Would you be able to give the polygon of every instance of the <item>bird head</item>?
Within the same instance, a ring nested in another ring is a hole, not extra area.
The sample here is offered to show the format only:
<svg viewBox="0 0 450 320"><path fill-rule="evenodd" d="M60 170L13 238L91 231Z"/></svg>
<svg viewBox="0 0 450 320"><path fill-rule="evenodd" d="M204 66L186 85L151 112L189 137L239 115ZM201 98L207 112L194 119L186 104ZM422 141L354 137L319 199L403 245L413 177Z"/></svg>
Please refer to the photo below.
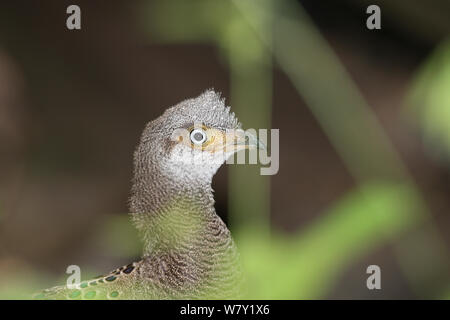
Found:
<svg viewBox="0 0 450 320"><path fill-rule="evenodd" d="M198 97L186 100L166 110L163 115L149 123L145 129L137 153L139 157L153 163L157 162L158 168L165 173L181 177L186 176L197 178L201 177L207 179L211 178L226 159L238 151L245 149L254 149L261 146L260 142L252 135L243 131L241 125L233 112L226 106L223 98L217 93L212 90L207 90Z"/></svg>

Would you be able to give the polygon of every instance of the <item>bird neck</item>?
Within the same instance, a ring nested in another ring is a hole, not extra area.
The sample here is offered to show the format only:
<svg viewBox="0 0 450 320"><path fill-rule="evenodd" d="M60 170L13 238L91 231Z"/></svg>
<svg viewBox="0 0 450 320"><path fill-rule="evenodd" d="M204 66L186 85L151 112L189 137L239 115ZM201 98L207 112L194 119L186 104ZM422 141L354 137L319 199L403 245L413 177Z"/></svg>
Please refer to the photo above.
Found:
<svg viewBox="0 0 450 320"><path fill-rule="evenodd" d="M212 179L195 177L181 174L177 175L154 169L149 172L136 173L133 186L130 204L133 220L144 241L144 256L159 252L163 254L172 253L178 254L182 251L194 251L203 245L204 241L211 240L218 241L222 238L231 238L225 225L215 211L211 183ZM224 232L218 232L219 228Z"/></svg>
<svg viewBox="0 0 450 320"><path fill-rule="evenodd" d="M210 299L215 297L221 299L240 296L243 283L242 275L238 252L229 230L214 209L214 202L210 183L196 181L196 183L187 183L185 178L182 183L153 173L152 178L138 181L133 188L133 193L131 207L133 211L133 219L142 236L144 243L143 260L147 273L147 277L164 289L175 292L174 297L189 299L201 297Z"/></svg>

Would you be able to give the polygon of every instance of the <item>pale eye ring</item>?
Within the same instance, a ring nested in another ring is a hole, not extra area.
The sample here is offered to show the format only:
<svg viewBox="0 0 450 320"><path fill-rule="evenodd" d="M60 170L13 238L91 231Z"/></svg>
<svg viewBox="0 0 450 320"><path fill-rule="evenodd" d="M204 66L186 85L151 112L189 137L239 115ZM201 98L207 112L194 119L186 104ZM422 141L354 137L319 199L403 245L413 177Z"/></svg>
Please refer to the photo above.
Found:
<svg viewBox="0 0 450 320"><path fill-rule="evenodd" d="M201 129L193 129L190 134L190 138L192 142L193 143L197 145L202 145L207 139L207 135L205 131Z"/></svg>

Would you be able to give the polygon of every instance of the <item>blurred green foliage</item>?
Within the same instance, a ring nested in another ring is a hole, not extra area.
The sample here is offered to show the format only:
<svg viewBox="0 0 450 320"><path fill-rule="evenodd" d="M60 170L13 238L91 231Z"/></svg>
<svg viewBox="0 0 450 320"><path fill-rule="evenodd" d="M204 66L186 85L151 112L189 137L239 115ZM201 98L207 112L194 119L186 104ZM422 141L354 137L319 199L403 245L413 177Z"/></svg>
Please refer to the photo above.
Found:
<svg viewBox="0 0 450 320"><path fill-rule="evenodd" d="M425 146L429 148L437 158L448 164L450 160L450 59L450 40L447 40L435 49L435 52L428 58L426 62L417 74L416 78L411 87L410 93L407 101L408 109L412 115L413 122L419 127L422 134Z"/></svg>
<svg viewBox="0 0 450 320"><path fill-rule="evenodd" d="M323 297L333 286L341 273L350 263L388 240L395 240L395 235L400 234L423 217L421 205L416 199L414 190L406 185L373 183L361 186L340 200L310 226L306 226L299 234L290 236L276 231L270 238L258 233L258 229L247 228L238 232L236 236L249 281L249 299L313 299Z"/></svg>
<svg viewBox="0 0 450 320"><path fill-rule="evenodd" d="M122 214L120 215L108 216L98 233L95 240L101 245L103 254L112 257L125 257L132 256L137 257L141 255L142 251L142 246L136 229L132 224L128 215Z"/></svg>

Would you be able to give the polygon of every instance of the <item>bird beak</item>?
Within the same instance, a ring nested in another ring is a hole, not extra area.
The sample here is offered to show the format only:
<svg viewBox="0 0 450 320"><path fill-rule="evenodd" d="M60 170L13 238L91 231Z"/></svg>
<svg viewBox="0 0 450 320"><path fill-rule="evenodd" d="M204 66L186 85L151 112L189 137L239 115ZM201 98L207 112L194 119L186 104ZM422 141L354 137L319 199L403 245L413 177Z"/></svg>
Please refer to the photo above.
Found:
<svg viewBox="0 0 450 320"><path fill-rule="evenodd" d="M232 146L235 152L240 150L249 149L261 149L265 150L266 146L254 135L241 129L237 129L230 132L226 134L226 146Z"/></svg>

